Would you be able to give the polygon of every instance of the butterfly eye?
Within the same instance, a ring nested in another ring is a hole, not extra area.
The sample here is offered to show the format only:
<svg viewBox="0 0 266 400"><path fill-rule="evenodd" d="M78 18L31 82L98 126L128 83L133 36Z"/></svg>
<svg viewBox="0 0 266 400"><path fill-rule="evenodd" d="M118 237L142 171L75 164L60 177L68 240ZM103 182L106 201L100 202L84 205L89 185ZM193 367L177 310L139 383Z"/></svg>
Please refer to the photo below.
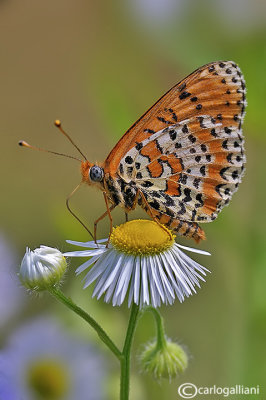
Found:
<svg viewBox="0 0 266 400"><path fill-rule="evenodd" d="M89 174L91 181L99 182L103 180L104 173L103 168L95 165L90 168Z"/></svg>

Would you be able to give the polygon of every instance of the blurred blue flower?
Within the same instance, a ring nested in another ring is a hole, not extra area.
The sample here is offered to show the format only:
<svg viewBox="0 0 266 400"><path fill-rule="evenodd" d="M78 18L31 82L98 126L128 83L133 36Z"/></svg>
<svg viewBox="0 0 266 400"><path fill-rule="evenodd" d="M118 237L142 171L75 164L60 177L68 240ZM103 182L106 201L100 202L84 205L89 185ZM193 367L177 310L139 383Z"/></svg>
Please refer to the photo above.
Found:
<svg viewBox="0 0 266 400"><path fill-rule="evenodd" d="M75 399L82 400L98 400L103 399L103 392L104 366L101 358L88 343L84 343L71 336L58 326L56 322L49 318L42 318L22 327L11 336L5 349L0 352L0 399L7 400L71 400Z"/></svg>
<svg viewBox="0 0 266 400"><path fill-rule="evenodd" d="M183 0L129 0L126 4L129 10L135 13L138 20L142 20L146 24L164 24L168 22L180 13L184 6L186 2Z"/></svg>
<svg viewBox="0 0 266 400"><path fill-rule="evenodd" d="M26 300L26 296L25 289L21 287L21 284L17 276L17 269L19 264L16 252L8 242L2 233L0 233L0 302L0 328L2 328L8 321L10 319L16 315L21 309Z"/></svg>

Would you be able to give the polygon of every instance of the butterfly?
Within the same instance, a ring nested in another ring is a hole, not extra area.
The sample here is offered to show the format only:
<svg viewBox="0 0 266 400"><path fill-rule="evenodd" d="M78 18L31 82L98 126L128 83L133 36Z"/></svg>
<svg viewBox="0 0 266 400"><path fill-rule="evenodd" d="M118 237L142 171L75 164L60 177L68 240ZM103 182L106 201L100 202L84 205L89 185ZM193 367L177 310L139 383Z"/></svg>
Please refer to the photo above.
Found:
<svg viewBox="0 0 266 400"><path fill-rule="evenodd" d="M244 78L239 67L233 61L217 61L204 65L193 72L170 89L128 129L112 150L103 163L90 163L65 132L61 129L86 160L81 162L82 182L98 187L103 193L107 209L105 213L94 222L94 237L96 241L96 225L104 216L109 216L112 230L111 211L117 206L122 207L127 213L135 209L138 204L156 221L168 227L178 234L193 239L197 242L205 238L205 233L199 224L214 221L224 206L228 204L233 194L237 189L244 173L245 165L244 143L242 128L246 105L246 90ZM32 147L25 142L19 142L22 146ZM60 120L55 124L60 127Z"/></svg>
<svg viewBox="0 0 266 400"><path fill-rule="evenodd" d="M238 187L245 169L245 160L242 126L246 104L246 91L244 78L239 67L233 61L219 61L210 63L199 68L178 83L166 93L144 114L131 126L114 147L103 163L93 164L86 160L81 165L82 180L89 185L96 185L104 192L106 204L110 211L118 205L128 212L139 205L152 217L178 234L193 239L197 242L205 238L205 233L199 224L214 221L222 209L227 204ZM103 216L111 213L107 211Z"/></svg>

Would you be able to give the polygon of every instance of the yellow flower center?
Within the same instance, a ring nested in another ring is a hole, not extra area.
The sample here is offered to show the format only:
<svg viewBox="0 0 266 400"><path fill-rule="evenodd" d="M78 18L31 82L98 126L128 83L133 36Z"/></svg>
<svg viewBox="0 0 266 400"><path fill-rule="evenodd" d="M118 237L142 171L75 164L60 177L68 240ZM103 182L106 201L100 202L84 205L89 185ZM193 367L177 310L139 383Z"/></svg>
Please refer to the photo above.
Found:
<svg viewBox="0 0 266 400"><path fill-rule="evenodd" d="M164 226L149 220L134 220L125 223L113 229L110 240L115 249L124 253L135 255L145 255L143 256L159 254L169 249L173 245L175 236L171 232L171 231Z"/></svg>
<svg viewBox="0 0 266 400"><path fill-rule="evenodd" d="M41 359L32 364L29 368L27 372L27 379L29 386L34 393L36 397L41 400L61 400L66 394L69 387L69 379L68 372L65 367L60 361L52 359Z"/></svg>

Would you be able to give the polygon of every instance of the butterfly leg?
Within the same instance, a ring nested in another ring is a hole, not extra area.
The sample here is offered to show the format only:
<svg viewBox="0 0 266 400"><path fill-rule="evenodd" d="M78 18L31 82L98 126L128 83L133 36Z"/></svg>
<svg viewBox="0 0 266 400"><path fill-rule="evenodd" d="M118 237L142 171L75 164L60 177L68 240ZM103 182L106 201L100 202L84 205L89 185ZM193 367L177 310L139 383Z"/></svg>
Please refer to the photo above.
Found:
<svg viewBox="0 0 266 400"><path fill-rule="evenodd" d="M112 222L111 211L117 206L113 204L109 207L105 192L104 191L105 204L106 202L107 211L100 216L94 223L94 239L95 243L97 243L96 240L97 224L108 215L108 216L110 220L110 231L107 244L108 246L110 236L112 229Z"/></svg>
<svg viewBox="0 0 266 400"><path fill-rule="evenodd" d="M130 210L134 210L135 209L138 202L139 196L141 193L140 189L138 187L136 194L133 204Z"/></svg>
<svg viewBox="0 0 266 400"><path fill-rule="evenodd" d="M125 219L127 223L129 220L128 216L128 212L125 212Z"/></svg>
<svg viewBox="0 0 266 400"><path fill-rule="evenodd" d="M107 248L110 240L110 237L112 232L113 224L113 220L111 215L111 211L109 207L108 200L106 192L103 192L105 202L107 210L107 214L109 218L110 224L110 229L108 239L106 246ZM110 206L112 207L113 206L114 209L115 205L114 205Z"/></svg>

